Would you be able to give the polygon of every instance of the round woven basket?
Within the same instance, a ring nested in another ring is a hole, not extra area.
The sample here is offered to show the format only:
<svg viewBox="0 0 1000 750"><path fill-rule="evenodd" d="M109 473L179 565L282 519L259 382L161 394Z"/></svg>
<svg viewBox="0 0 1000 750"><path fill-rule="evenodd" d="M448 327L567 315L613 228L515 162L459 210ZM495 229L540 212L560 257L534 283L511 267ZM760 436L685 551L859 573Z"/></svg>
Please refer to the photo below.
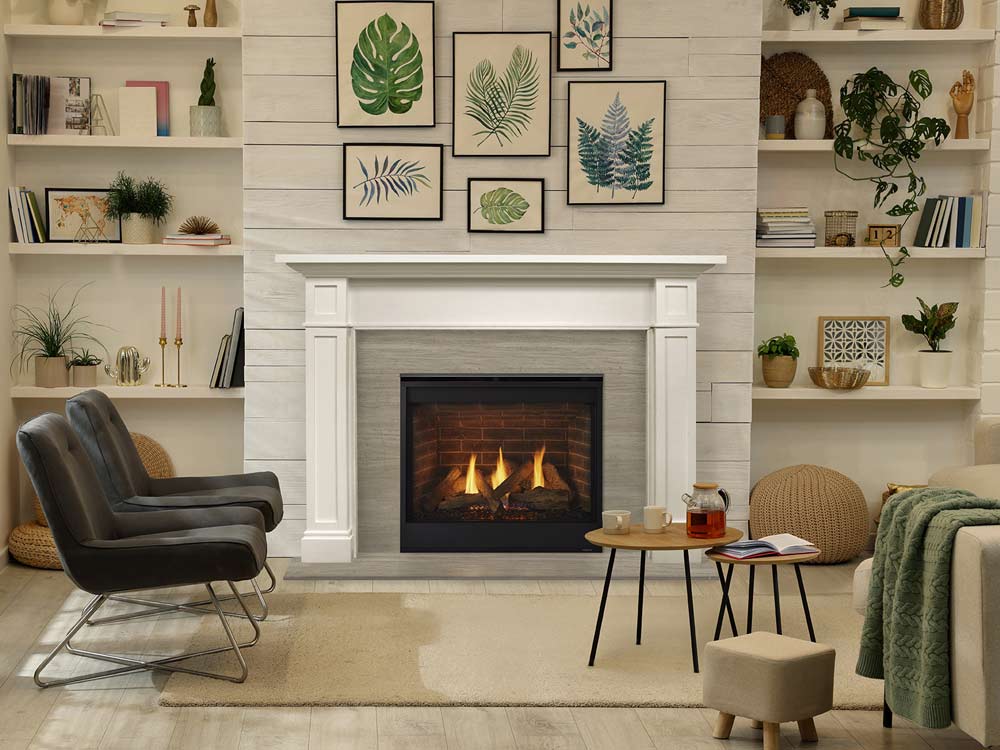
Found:
<svg viewBox="0 0 1000 750"><path fill-rule="evenodd" d="M175 476L175 471L171 459L162 446L155 440L145 435L138 433L129 433L138 451L142 463L149 475L154 478L169 478Z"/></svg>
<svg viewBox="0 0 1000 750"><path fill-rule="evenodd" d="M760 479L751 491L750 506L750 528L752 536L756 538L782 533L794 534L815 544L822 551L815 563L837 563L854 559L863 550L869 535L870 519L864 495L858 485L845 475L828 468L812 465L796 465L779 470Z"/></svg>
<svg viewBox="0 0 1000 750"><path fill-rule="evenodd" d="M833 106L829 81L819 65L807 55L797 52L784 52L762 59L761 80L760 121L764 122L766 116L781 115L785 117L786 138L794 138L794 123L796 107L805 98L807 89L815 89L817 98L824 105L826 112L826 130L824 138L833 138L832 123Z"/></svg>
<svg viewBox="0 0 1000 750"><path fill-rule="evenodd" d="M29 522L15 528L10 535L8 543L10 555L23 564L31 567L61 571L62 567L50 529L35 522Z"/></svg>

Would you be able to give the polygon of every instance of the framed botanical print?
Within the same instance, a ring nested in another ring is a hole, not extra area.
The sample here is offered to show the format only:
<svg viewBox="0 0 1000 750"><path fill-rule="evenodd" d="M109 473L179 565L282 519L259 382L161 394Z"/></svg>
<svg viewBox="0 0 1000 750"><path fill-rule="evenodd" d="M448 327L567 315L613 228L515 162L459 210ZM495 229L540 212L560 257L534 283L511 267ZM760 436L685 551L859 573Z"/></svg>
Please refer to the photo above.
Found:
<svg viewBox="0 0 1000 750"><path fill-rule="evenodd" d="M336 41L336 82L338 127L402 127L433 126L435 122L434 33L434 3L430 0L399 0L388 2L338 0L335 5Z"/></svg>
<svg viewBox="0 0 1000 750"><path fill-rule="evenodd" d="M612 46L613 0L595 0L589 3L578 2L574 0L558 0L558 71L609 71L613 69Z"/></svg>
<svg viewBox="0 0 1000 750"><path fill-rule="evenodd" d="M551 152L551 32L457 32L453 34L453 156L549 156Z"/></svg>
<svg viewBox="0 0 1000 750"><path fill-rule="evenodd" d="M114 243L121 243L121 220L107 217L109 189L101 189L45 188L45 208L49 242Z"/></svg>
<svg viewBox="0 0 1000 750"><path fill-rule="evenodd" d="M344 185L343 214L345 219L393 220L442 220L443 174L443 145L350 143L344 145L343 179Z"/></svg>
<svg viewBox="0 0 1000 750"><path fill-rule="evenodd" d="M545 205L544 190L544 178L468 178L468 232L520 233L543 233Z"/></svg>
<svg viewBox="0 0 1000 750"><path fill-rule="evenodd" d="M820 367L831 366L864 367L872 372L866 385L889 385L890 345L890 318L886 316L820 316L819 320L818 353L817 362Z"/></svg>
<svg viewBox="0 0 1000 750"><path fill-rule="evenodd" d="M613 205L663 204L665 200L664 178L666 81L569 81L568 148L568 204Z"/></svg>

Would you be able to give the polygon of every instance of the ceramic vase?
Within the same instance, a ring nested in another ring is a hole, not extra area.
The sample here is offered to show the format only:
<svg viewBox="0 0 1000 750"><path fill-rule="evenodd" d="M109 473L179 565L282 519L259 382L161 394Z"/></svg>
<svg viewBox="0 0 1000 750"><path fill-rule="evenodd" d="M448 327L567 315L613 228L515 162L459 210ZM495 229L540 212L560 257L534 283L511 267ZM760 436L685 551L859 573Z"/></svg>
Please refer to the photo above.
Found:
<svg viewBox="0 0 1000 750"><path fill-rule="evenodd" d="M195 137L218 137L222 135L221 116L221 108L217 106L208 106L192 105L190 109L190 136Z"/></svg>
<svg viewBox="0 0 1000 750"><path fill-rule="evenodd" d="M216 3L216 0L206 0L205 8L203 16L203 25L206 27L218 27L218 15Z"/></svg>
<svg viewBox="0 0 1000 750"><path fill-rule="evenodd" d="M771 388L787 388L793 382L797 369L797 360L790 356L761 356L763 378L766 385Z"/></svg>
<svg viewBox="0 0 1000 750"><path fill-rule="evenodd" d="M927 350L918 352L919 362L919 378L921 387L939 389L947 388L950 382L950 376L952 364L952 351L940 351L936 352Z"/></svg>
<svg viewBox="0 0 1000 750"><path fill-rule="evenodd" d="M826 113L825 106L817 98L815 89L808 89L805 98L797 106L794 121L794 132L796 140L822 140L826 132Z"/></svg>
<svg viewBox="0 0 1000 750"><path fill-rule="evenodd" d="M959 28L964 17L964 0L921 0L919 8L919 21L922 28L933 30L946 30Z"/></svg>
<svg viewBox="0 0 1000 750"><path fill-rule="evenodd" d="M154 244L155 230L153 221L134 214L130 214L122 217L121 228L121 235L123 244L132 244L136 245L145 244Z"/></svg>
<svg viewBox="0 0 1000 750"><path fill-rule="evenodd" d="M55 25L82 25L84 21L84 0L48 0L48 13L49 23Z"/></svg>
<svg viewBox="0 0 1000 750"><path fill-rule="evenodd" d="M36 356L34 360L35 372L35 387L54 388L67 386L69 382L69 372L67 366L67 360L65 356L57 357Z"/></svg>
<svg viewBox="0 0 1000 750"><path fill-rule="evenodd" d="M76 387L94 387L97 383L97 375L98 365L72 365L71 372L72 385Z"/></svg>

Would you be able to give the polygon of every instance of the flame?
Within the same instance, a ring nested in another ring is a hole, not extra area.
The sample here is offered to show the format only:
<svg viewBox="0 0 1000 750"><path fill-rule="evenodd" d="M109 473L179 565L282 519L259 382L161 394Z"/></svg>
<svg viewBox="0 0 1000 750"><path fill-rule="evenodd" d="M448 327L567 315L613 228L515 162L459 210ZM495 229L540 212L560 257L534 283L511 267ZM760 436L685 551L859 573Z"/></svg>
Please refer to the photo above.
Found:
<svg viewBox="0 0 1000 750"><path fill-rule="evenodd" d="M534 457L533 483L531 488L541 487L545 487L543 472L543 460L546 449L544 445L540 450L535 452Z"/></svg>
<svg viewBox="0 0 1000 750"><path fill-rule="evenodd" d="M502 446L498 450L498 457L495 471L494 472L491 477L491 484L494 489L498 487L508 476L502 450Z"/></svg>
<svg viewBox="0 0 1000 750"><path fill-rule="evenodd" d="M476 480L476 467L477 454L471 454L466 476L465 489L465 494L473 495L478 493L478 490Z"/></svg>

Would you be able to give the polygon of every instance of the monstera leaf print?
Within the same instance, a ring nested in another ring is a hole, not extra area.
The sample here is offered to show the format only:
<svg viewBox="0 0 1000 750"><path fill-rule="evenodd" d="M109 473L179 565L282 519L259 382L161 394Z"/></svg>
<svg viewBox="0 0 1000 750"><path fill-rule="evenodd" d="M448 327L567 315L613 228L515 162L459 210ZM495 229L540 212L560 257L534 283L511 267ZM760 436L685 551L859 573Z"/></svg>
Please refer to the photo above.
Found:
<svg viewBox="0 0 1000 750"><path fill-rule="evenodd" d="M360 159L358 159L359 166L365 179L361 182L353 186L353 190L362 190L358 206L369 206L373 200L377 204L390 201L394 197L402 198L418 193L421 187L430 187L430 180L424 173L425 166L416 160L407 161L397 158L391 165L387 154L382 161L376 156L370 171Z"/></svg>
<svg viewBox="0 0 1000 750"><path fill-rule="evenodd" d="M578 162L589 184L596 186L599 193L601 188L610 188L612 198L619 189L631 192L634 199L639 192L647 190L653 185L650 165L653 154L653 126L655 118L651 118L640 124L638 128L631 128L628 110L617 95L606 111L599 128L578 117Z"/></svg>
<svg viewBox="0 0 1000 750"><path fill-rule="evenodd" d="M475 212L480 212L487 222L494 225L506 225L519 220L523 217L530 207L529 203L521 194L504 187L500 187L482 194L480 198L480 205Z"/></svg>
<svg viewBox="0 0 1000 750"><path fill-rule="evenodd" d="M501 147L523 133L532 120L539 91L539 79L538 64L531 52L519 45L514 50L502 77L498 77L493 65L488 59L480 61L469 76L466 91L466 104L465 115L475 120L483 128L474 134L484 136L477 146L481 145L494 136Z"/></svg>
<svg viewBox="0 0 1000 750"><path fill-rule="evenodd" d="M404 114L410 110L414 102L421 99L423 80L423 58L418 41L406 24L399 24L387 13L369 23L362 32L354 48L351 72L353 90L363 111L371 115L381 115L385 113Z"/></svg>

